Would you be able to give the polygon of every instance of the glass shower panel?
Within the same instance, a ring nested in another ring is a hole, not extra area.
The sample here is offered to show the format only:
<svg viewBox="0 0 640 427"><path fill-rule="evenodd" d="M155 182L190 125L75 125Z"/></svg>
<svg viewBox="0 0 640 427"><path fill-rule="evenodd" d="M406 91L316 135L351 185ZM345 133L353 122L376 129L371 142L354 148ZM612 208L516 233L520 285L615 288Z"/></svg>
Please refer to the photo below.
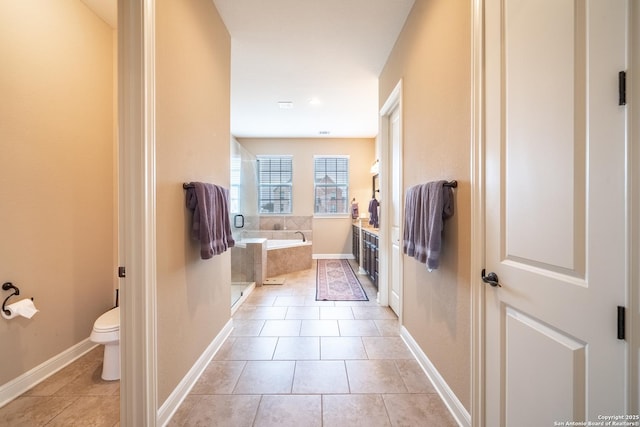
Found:
<svg viewBox="0 0 640 427"><path fill-rule="evenodd" d="M231 305L236 304L239 300L254 283L254 262L253 255L243 242L245 231L257 228L258 219L257 182L257 166L256 157L238 143L236 139L232 137L231 141L230 178L230 210L233 235L236 245L231 252L231 270L232 276Z"/></svg>

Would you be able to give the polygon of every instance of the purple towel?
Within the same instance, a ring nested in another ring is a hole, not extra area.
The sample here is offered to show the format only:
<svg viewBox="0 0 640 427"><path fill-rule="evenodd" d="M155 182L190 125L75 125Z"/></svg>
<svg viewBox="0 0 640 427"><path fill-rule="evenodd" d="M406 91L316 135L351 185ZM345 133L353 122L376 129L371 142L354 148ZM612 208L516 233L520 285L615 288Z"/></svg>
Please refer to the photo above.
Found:
<svg viewBox="0 0 640 427"><path fill-rule="evenodd" d="M379 223L378 210L379 202L374 198L370 201L369 205L368 210L370 216L369 219L369 224L373 226L374 228L378 228L379 227Z"/></svg>
<svg viewBox="0 0 640 427"><path fill-rule="evenodd" d="M449 218L453 215L452 188L443 186L446 181L438 181L425 184L427 185L430 199L428 221L427 226L428 230L426 244L427 260L426 258L427 269L430 271L438 269L442 238L442 233L444 225L444 220Z"/></svg>
<svg viewBox="0 0 640 427"><path fill-rule="evenodd" d="M411 257L415 257L416 237L421 220L419 216L420 211L415 208L421 204L421 185L416 185L407 190L405 198L405 219L403 237L403 249L404 253Z"/></svg>
<svg viewBox="0 0 640 427"><path fill-rule="evenodd" d="M359 207L357 202L353 201L351 204L351 213L352 219L357 219L359 216Z"/></svg>
<svg viewBox="0 0 640 427"><path fill-rule="evenodd" d="M427 264L427 269L431 271L438 268L440 255L444 220L450 218L453 214L453 201L452 188L443 186L446 181L438 181L414 186L408 189L405 198L405 212L403 249L406 254L413 257L420 262Z"/></svg>
<svg viewBox="0 0 640 427"><path fill-rule="evenodd" d="M192 238L201 242L201 259L209 259L224 252L235 245L231 232L228 203L228 189L212 184L195 182L187 189L186 202L187 207L193 211L193 218L191 234Z"/></svg>

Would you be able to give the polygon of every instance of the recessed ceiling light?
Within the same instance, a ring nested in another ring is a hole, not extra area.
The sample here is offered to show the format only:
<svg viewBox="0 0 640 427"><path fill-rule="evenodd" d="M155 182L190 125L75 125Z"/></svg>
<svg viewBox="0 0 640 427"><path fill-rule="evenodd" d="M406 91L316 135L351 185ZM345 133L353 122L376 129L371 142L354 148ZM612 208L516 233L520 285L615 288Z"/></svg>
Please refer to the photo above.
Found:
<svg viewBox="0 0 640 427"><path fill-rule="evenodd" d="M282 109L292 109L293 107L293 102L291 101L279 101L278 104L279 108Z"/></svg>
<svg viewBox="0 0 640 427"><path fill-rule="evenodd" d="M313 106L322 104L321 103L321 101L316 97L314 97L309 100L309 104Z"/></svg>

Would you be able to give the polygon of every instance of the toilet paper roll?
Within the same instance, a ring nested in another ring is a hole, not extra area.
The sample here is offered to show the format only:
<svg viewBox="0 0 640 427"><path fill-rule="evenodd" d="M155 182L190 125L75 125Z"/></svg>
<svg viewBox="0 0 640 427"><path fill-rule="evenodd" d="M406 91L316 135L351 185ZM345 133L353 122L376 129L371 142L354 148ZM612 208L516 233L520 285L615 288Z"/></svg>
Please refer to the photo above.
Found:
<svg viewBox="0 0 640 427"><path fill-rule="evenodd" d="M32 300L30 299L24 299L5 306L5 309L9 310L10 314L6 314L3 310L1 315L6 319L11 319L15 317L20 316L24 317L28 319L32 318L39 310L37 310Z"/></svg>

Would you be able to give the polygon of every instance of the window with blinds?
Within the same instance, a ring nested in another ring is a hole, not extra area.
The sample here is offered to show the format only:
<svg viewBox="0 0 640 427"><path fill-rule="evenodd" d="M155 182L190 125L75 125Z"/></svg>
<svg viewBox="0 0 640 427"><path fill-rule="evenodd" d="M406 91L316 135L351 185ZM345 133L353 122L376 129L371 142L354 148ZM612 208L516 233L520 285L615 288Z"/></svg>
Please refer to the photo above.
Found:
<svg viewBox="0 0 640 427"><path fill-rule="evenodd" d="M348 214L348 208L349 165L349 158L345 156L316 156L314 159L314 197L315 203L314 212L319 215L330 214Z"/></svg>
<svg viewBox="0 0 640 427"><path fill-rule="evenodd" d="M259 194L259 201L260 213L267 214L288 214L292 213L292 156L258 156L258 172Z"/></svg>
<svg viewBox="0 0 640 427"><path fill-rule="evenodd" d="M233 155L230 160L230 213L240 213L242 208L240 194L242 182L241 181L241 156L237 156Z"/></svg>

